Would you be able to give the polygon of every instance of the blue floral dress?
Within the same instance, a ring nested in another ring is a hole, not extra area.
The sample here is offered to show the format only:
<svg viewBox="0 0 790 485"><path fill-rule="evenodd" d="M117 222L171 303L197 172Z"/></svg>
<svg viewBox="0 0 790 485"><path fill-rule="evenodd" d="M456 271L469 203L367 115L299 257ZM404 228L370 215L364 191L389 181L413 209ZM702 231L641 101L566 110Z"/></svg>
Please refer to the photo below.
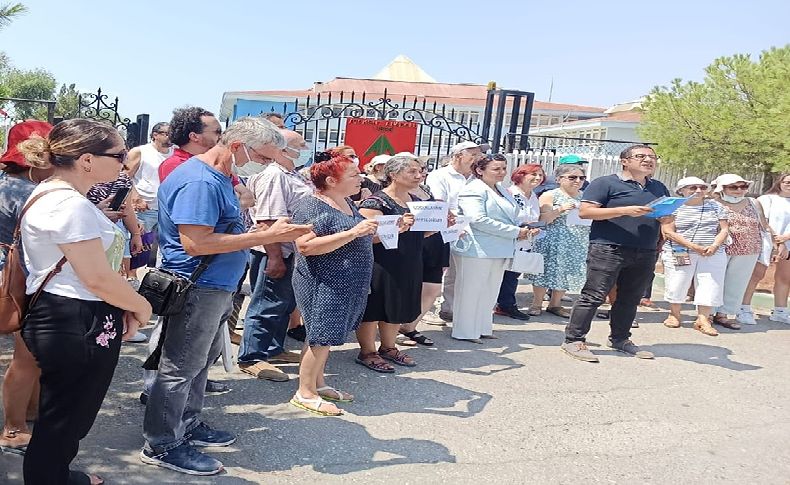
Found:
<svg viewBox="0 0 790 485"><path fill-rule="evenodd" d="M533 285L552 289L565 290L577 294L582 288L586 280L586 261L590 230L589 226L567 225L567 212L560 216L547 226L543 237L535 241L535 250L544 256L544 273L540 275L529 275ZM570 202L580 205L581 199L581 194L576 198L571 197L560 189L555 189L548 192L552 195L552 204L555 208Z"/></svg>

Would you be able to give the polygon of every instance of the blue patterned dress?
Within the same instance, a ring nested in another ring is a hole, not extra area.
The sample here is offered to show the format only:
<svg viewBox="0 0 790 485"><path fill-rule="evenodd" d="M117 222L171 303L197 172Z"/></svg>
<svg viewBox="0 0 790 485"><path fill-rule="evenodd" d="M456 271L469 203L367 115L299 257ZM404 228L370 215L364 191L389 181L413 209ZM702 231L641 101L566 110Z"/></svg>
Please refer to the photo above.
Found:
<svg viewBox="0 0 790 485"><path fill-rule="evenodd" d="M551 289L564 290L577 294L582 288L586 279L586 261L590 230L590 226L566 225L567 213L564 213L547 226L543 237L538 239L535 243L535 250L541 253L544 257L544 274L530 276L533 285ZM552 197L552 204L554 208L572 202L579 206L581 199L581 194L576 198L572 198L560 189L555 189L548 192Z"/></svg>
<svg viewBox="0 0 790 485"><path fill-rule="evenodd" d="M296 301L303 317L307 334L307 343L312 346L334 346L344 344L348 334L359 326L366 306L370 287L373 264L372 236L357 238L329 253L307 257L297 252L292 281ZM315 197L311 196L300 200L291 221L296 224L313 224L313 232L319 237L349 230L365 219L351 201L346 199L354 215L347 215Z"/></svg>

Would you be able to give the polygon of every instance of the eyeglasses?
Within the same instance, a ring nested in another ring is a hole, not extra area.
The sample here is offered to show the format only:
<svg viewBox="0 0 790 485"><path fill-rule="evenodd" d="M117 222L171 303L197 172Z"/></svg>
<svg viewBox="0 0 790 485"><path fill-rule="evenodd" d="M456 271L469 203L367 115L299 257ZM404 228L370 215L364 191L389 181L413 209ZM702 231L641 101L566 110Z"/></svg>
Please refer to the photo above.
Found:
<svg viewBox="0 0 790 485"><path fill-rule="evenodd" d="M127 157L127 151L123 151L118 153L97 153L93 155L97 156L101 156L115 158L120 163L124 163Z"/></svg>
<svg viewBox="0 0 790 485"><path fill-rule="evenodd" d="M157 132L153 132L156 134L168 136L170 135L170 132L166 131L155 131Z"/></svg>
<svg viewBox="0 0 790 485"><path fill-rule="evenodd" d="M690 185L683 188L694 191L699 190L706 190L709 188L708 185Z"/></svg>
<svg viewBox="0 0 790 485"><path fill-rule="evenodd" d="M245 144L244 146L246 147L256 155L263 161L259 163L268 163L272 161L272 158L265 156L252 147Z"/></svg>
<svg viewBox="0 0 790 485"><path fill-rule="evenodd" d="M583 175L572 175L568 176L562 176L565 178L571 181L575 181L578 180L582 181L586 180L587 177Z"/></svg>
<svg viewBox="0 0 790 485"><path fill-rule="evenodd" d="M724 188L734 190L746 190L750 187L749 186L748 184L739 184L735 185L730 185L724 186Z"/></svg>
<svg viewBox="0 0 790 485"><path fill-rule="evenodd" d="M649 159L652 160L658 160L658 156L656 155L644 154L637 154L629 157L627 158L632 158L640 161Z"/></svg>

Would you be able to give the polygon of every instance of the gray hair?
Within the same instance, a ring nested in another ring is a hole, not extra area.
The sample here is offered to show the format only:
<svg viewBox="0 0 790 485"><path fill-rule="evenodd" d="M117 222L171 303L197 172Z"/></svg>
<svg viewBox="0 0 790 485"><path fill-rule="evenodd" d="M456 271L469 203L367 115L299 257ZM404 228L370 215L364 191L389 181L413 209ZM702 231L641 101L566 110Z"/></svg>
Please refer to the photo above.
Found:
<svg viewBox="0 0 790 485"><path fill-rule="evenodd" d="M232 142L237 141L251 147L257 147L265 145L270 145L282 149L286 147L286 141L279 128L271 122L265 119L258 117L243 117L233 122L222 134L219 142L228 147Z"/></svg>
<svg viewBox="0 0 790 485"><path fill-rule="evenodd" d="M574 164L559 164L555 169L554 173L555 179L568 174L575 171L579 171L585 174L584 168L578 165Z"/></svg>
<svg viewBox="0 0 790 485"><path fill-rule="evenodd" d="M384 166L384 174L383 172L384 179L387 184L391 183L392 179L392 175L399 173L407 168L411 162L421 163L417 157L408 155L395 155L388 160Z"/></svg>

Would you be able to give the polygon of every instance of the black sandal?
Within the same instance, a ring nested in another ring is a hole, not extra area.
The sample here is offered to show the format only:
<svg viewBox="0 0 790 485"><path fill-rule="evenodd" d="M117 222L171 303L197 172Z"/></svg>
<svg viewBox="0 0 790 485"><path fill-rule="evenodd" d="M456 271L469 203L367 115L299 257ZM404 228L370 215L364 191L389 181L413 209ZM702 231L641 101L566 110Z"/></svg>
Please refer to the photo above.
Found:
<svg viewBox="0 0 790 485"><path fill-rule="evenodd" d="M427 346L434 346L434 341L433 341L422 334L418 331L414 331L408 332L399 331L400 334L422 345Z"/></svg>
<svg viewBox="0 0 790 485"><path fill-rule="evenodd" d="M371 357L377 357L378 359L382 359L377 353L373 352L368 354L359 354L355 361L355 362L368 368L374 371L381 373L395 373L395 368L383 361L376 360L372 360Z"/></svg>
<svg viewBox="0 0 790 485"><path fill-rule="evenodd" d="M390 361L398 365L409 367L414 367L418 364L412 360L412 362L408 362L406 359L412 358L407 354L398 350L397 348L380 348L378 353L382 358ZM394 350L394 356L392 353Z"/></svg>

